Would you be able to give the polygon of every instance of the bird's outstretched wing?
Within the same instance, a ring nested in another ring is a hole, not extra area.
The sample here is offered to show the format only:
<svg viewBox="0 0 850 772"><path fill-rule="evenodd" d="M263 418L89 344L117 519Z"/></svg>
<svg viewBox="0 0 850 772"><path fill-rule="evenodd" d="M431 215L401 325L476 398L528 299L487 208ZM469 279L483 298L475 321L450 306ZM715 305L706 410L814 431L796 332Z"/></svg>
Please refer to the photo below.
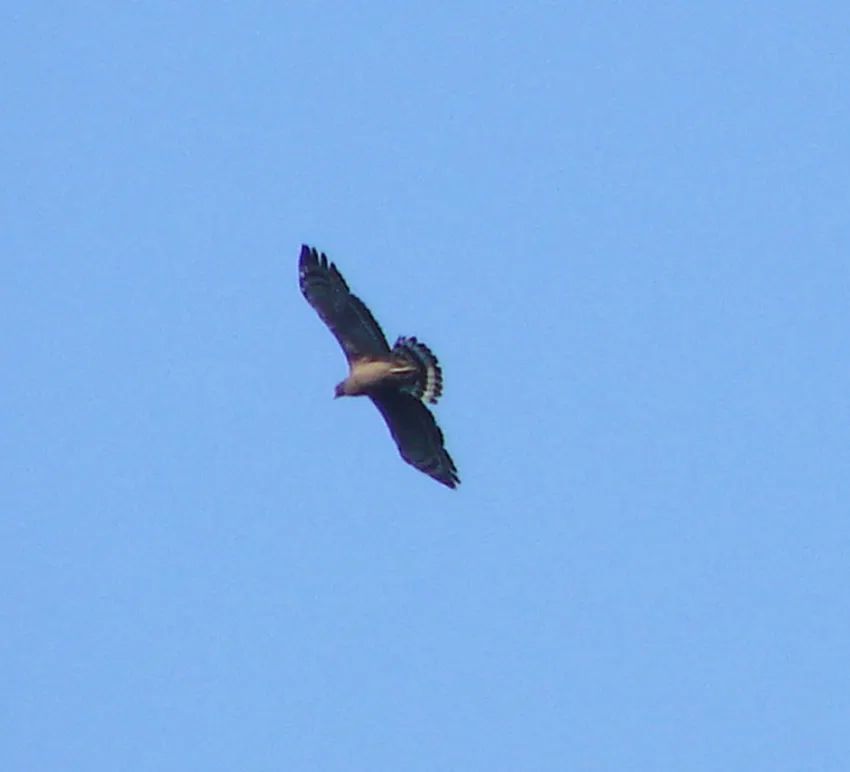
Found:
<svg viewBox="0 0 850 772"><path fill-rule="evenodd" d="M387 354L390 350L380 326L364 303L349 291L347 284L334 264L328 260L324 253L318 253L316 249L302 245L299 262L299 282L302 293L339 342L349 362L363 356Z"/></svg>
<svg viewBox="0 0 850 772"><path fill-rule="evenodd" d="M401 456L406 462L450 488L455 488L460 482L454 463L444 446L444 437L432 414L419 398L390 387L369 395L384 418L397 445Z"/></svg>

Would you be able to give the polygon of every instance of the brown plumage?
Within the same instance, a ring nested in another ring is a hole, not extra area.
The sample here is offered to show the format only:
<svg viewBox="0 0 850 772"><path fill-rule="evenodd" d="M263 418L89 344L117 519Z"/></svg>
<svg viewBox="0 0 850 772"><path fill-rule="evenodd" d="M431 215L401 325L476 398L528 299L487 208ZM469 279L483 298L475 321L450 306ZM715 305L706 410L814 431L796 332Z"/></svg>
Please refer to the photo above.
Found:
<svg viewBox="0 0 850 772"><path fill-rule="evenodd" d="M455 465L445 448L443 434L423 400L435 404L442 393L442 373L437 358L429 348L414 337L399 337L391 350L380 326L364 303L351 292L336 266L314 248L303 245L299 261L299 282L302 293L339 342L348 361L350 374L336 387L335 396L368 396L381 412L403 460L452 489L460 482Z"/></svg>

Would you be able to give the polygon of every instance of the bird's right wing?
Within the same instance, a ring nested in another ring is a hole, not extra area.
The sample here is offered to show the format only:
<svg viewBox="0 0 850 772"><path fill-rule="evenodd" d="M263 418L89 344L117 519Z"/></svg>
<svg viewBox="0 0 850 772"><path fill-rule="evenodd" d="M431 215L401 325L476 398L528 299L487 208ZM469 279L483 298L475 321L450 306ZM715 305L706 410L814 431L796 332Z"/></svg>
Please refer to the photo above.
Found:
<svg viewBox="0 0 850 772"><path fill-rule="evenodd" d="M402 457L406 462L450 488L455 488L460 482L456 467L444 445L444 437L432 414L419 398L394 388L386 388L369 395L384 418Z"/></svg>

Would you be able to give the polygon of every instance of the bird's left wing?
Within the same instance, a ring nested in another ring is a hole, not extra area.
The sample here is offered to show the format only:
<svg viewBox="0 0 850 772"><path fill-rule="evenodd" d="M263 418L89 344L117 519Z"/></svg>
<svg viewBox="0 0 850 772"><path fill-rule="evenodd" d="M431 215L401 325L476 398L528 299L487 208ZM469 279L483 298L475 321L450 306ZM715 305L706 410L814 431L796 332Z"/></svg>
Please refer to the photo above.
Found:
<svg viewBox="0 0 850 772"><path fill-rule="evenodd" d="M382 329L364 303L351 293L344 279L334 264L328 260L324 253L318 253L316 249L302 245L299 262L299 283L303 295L338 340L349 362L363 356L387 354L390 350Z"/></svg>

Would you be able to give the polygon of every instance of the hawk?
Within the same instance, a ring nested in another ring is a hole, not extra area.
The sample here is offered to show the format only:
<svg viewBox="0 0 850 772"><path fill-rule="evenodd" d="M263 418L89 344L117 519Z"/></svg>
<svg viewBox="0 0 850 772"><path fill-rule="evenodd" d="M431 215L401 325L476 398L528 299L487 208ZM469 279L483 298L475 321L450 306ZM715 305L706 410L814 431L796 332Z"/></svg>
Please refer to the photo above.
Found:
<svg viewBox="0 0 850 772"><path fill-rule="evenodd" d="M443 434L425 403L436 403L442 392L442 374L437 358L425 344L412 337L399 337L391 350L380 326L364 303L351 292L336 266L314 248L302 245L299 262L299 283L303 295L339 342L349 363L349 376L335 387L335 397L368 395L382 415L404 461L450 488L455 488L460 482L455 465L445 448Z"/></svg>

